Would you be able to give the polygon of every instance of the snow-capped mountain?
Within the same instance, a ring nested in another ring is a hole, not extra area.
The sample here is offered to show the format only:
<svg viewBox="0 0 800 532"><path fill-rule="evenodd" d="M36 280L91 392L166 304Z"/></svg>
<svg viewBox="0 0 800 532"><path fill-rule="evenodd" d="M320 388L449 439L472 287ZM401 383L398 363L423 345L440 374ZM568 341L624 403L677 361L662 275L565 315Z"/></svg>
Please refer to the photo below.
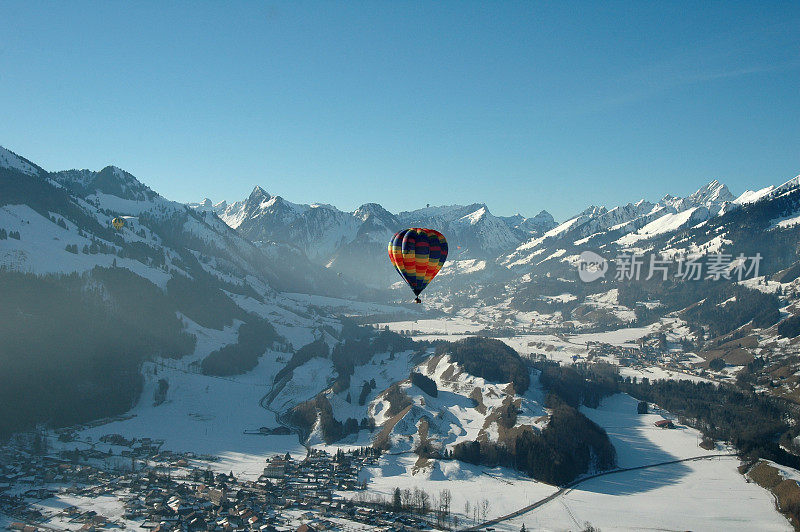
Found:
<svg viewBox="0 0 800 532"><path fill-rule="evenodd" d="M549 231L540 237L533 237L506 256L500 258L501 263L513 268L527 267L548 256L545 252L549 248L565 250L575 246L599 247L613 242L622 246L629 246L664 233L691 227L736 208L741 204L725 185L717 180L713 180L685 198L667 195L656 203L643 200L610 209L592 206Z"/></svg>
<svg viewBox="0 0 800 532"><path fill-rule="evenodd" d="M445 290L495 281L501 283L537 268L551 268L554 263L568 262L583 249L650 249L665 236L688 230L762 199L772 198L796 186L796 180L757 191L748 191L736 198L726 185L715 179L687 196L666 195L657 202L644 200L614 207L591 206L558 225L546 210L531 218L520 216L500 217L493 215L485 204L434 206L394 214L375 203L366 204L351 212L344 212L329 204L295 204L256 187L247 199L233 203L215 203L208 199L189 206L197 210L217 213L224 222L251 241L264 248L279 246L286 252L294 253L349 279L380 289L397 283L396 273L385 259L385 246L393 234L402 228L416 226L435 227L447 236L451 255L437 283Z"/></svg>
<svg viewBox="0 0 800 532"><path fill-rule="evenodd" d="M378 287L384 287L396 280L396 272L385 262L385 246L395 232L411 226L436 227L447 235L451 250L451 259L493 259L505 252L513 249L531 235L539 234L555 225L552 216L544 210L531 219L519 215L504 218L494 216L485 204L479 204L432 207L392 214L377 203L368 203L351 212L345 212L327 204L298 204L290 202L279 196L273 196L257 185L246 200L230 203L222 202L215 204L209 199L188 205L197 210L214 212L231 227L252 241L264 246L276 243L294 248L316 263L342 274Z"/></svg>

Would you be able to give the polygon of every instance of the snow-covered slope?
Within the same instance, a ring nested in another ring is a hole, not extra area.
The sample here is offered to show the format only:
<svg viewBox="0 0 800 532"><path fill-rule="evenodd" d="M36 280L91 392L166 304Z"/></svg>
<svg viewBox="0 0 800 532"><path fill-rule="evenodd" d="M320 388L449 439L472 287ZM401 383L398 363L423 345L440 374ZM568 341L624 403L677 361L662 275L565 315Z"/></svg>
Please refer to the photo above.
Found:
<svg viewBox="0 0 800 532"><path fill-rule="evenodd" d="M270 285L279 289L341 295L351 290L343 281L332 283L333 274L299 256L290 264L274 250L260 248L231 228L212 212L188 207L164 198L122 169L110 165L100 171L74 170L49 173L4 148L0 148L1 185L4 191L0 196L0 227L21 237L0 241L0 263L7 269L40 273L64 273L89 271L96 266L119 265L164 286L172 271L193 278L192 269L200 269L223 282L249 286L264 294ZM119 232L110 225L114 217L126 218L126 224Z"/></svg>
<svg viewBox="0 0 800 532"><path fill-rule="evenodd" d="M615 240L618 245L629 245L665 233L692 226L736 208L744 201L738 203L725 184L713 180L688 196L682 198L668 195L655 204L644 200L609 209L592 206L539 237L531 238L516 249L500 259L501 263L513 268L525 267L538 262L536 258L550 248L567 248L575 246L597 247Z"/></svg>
<svg viewBox="0 0 800 532"><path fill-rule="evenodd" d="M21 157L1 146L0 147L0 167L16 170L27 175L38 175L41 170L29 161Z"/></svg>

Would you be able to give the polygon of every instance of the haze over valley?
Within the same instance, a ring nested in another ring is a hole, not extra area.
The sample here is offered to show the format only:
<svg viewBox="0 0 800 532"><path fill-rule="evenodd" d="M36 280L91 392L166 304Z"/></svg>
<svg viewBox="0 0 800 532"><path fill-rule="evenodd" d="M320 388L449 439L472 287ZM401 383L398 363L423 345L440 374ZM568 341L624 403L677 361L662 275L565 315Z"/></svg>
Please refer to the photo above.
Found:
<svg viewBox="0 0 800 532"><path fill-rule="evenodd" d="M792 496L778 491L778 513L763 468L782 479L797 479L796 427L788 421L798 399L797 290L800 268L795 249L800 213L798 178L737 196L715 179L685 197L672 196L615 207L590 207L562 222L548 215L497 217L482 203L391 213L374 202L347 213L327 204L294 204L257 186L247 199L230 204L204 201L184 205L160 196L123 169L49 171L5 148L0 148L0 280L4 293L0 430L6 438L4 512L8 523L36 511L36 521L63 529L86 523L63 508L97 508L113 522L138 528L147 522L149 510L132 508L138 487L121 484L97 501L90 480L79 491L63 490L73 473L50 476L47 459L83 464L102 475L170 475L160 489L191 504L209 496L190 487L210 471L246 496L275 497L286 512L257 514L261 524L287 526L321 521L373 528L405 515L409 526L460 527L489 523L498 529L584 527L639 529L655 518L674 528L703 529L725 520L727 529L787 529L793 516ZM435 226L448 237L448 262L421 297L424 305L412 305L410 291L386 258L386 244L397 230L413 226ZM590 249L619 270L627 255L675 258L663 276L628 278L611 273L589 283L578 276L581 253ZM353 451L351 477L319 477L308 511L292 506L293 473ZM718 280L684 278L677 269L683 256L706 262L720 256L761 256L758 269L739 279L732 261ZM278 477L268 476L268 459L291 456ZM36 497L15 471L33 475ZM720 495L698 507L698 493ZM36 461L18 462L20 452L35 453ZM666 509L677 505L686 508L678 518Z"/></svg>

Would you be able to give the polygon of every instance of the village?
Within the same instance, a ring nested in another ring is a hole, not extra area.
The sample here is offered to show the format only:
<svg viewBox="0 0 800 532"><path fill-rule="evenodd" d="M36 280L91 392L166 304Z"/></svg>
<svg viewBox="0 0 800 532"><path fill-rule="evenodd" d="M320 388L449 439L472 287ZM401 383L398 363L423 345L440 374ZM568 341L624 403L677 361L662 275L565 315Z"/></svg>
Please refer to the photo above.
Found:
<svg viewBox="0 0 800 532"><path fill-rule="evenodd" d="M587 351L586 361L600 360L604 358L613 360L621 368L643 369L655 367L670 371L708 378L724 379L728 376L724 374L710 375L702 358L690 352L686 351L682 345L667 342L663 333L648 335L640 338L636 346L624 346L594 341L588 341L586 345Z"/></svg>
<svg viewBox="0 0 800 532"><path fill-rule="evenodd" d="M263 474L256 480L237 479L233 474L215 472L209 467L217 458L161 450L162 442L147 439L131 440L112 434L101 438L106 450L95 448L53 451L48 449L40 434L36 433L22 441L18 438L3 448L0 454L0 515L7 516L6 529L24 532L59 530L95 531L131 528L153 532L251 532L373 529L394 530L422 530L431 528L431 523L422 516L389 511L363 497L346 498L346 492L363 492L367 485L357 479L361 467L377 464L379 452L369 447L333 454L310 447L305 459L297 460L288 454L270 456L265 459ZM108 514L76 504L47 504L53 500L111 500L120 510Z"/></svg>

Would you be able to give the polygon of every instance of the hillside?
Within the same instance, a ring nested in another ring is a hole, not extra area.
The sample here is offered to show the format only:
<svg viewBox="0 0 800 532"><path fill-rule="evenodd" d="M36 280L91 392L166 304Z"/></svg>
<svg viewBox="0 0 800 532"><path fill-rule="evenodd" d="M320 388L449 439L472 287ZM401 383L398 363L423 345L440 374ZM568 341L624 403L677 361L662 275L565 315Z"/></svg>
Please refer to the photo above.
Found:
<svg viewBox="0 0 800 532"><path fill-rule="evenodd" d="M3 148L0 154L0 282L5 287L2 326L7 340L0 345L4 401L2 434L46 422L58 426L125 412L137 401L142 385L139 369L143 362L158 356L178 359L194 352L195 336L187 332L190 323L218 330L245 322L245 328L270 317L280 306L280 290L335 295L355 290L344 281L331 282L335 275L300 258L289 264L278 250L257 248L212 214L199 212L163 198L124 171L112 166L97 172L87 170L50 173ZM243 365L249 368L271 343L289 344L277 331L270 341L261 341ZM126 221L122 230L115 230L110 223L117 216ZM52 367L52 374L40 376L35 369ZM19 401L28 406L10 411ZM117 375L110 383L103 377Z"/></svg>

